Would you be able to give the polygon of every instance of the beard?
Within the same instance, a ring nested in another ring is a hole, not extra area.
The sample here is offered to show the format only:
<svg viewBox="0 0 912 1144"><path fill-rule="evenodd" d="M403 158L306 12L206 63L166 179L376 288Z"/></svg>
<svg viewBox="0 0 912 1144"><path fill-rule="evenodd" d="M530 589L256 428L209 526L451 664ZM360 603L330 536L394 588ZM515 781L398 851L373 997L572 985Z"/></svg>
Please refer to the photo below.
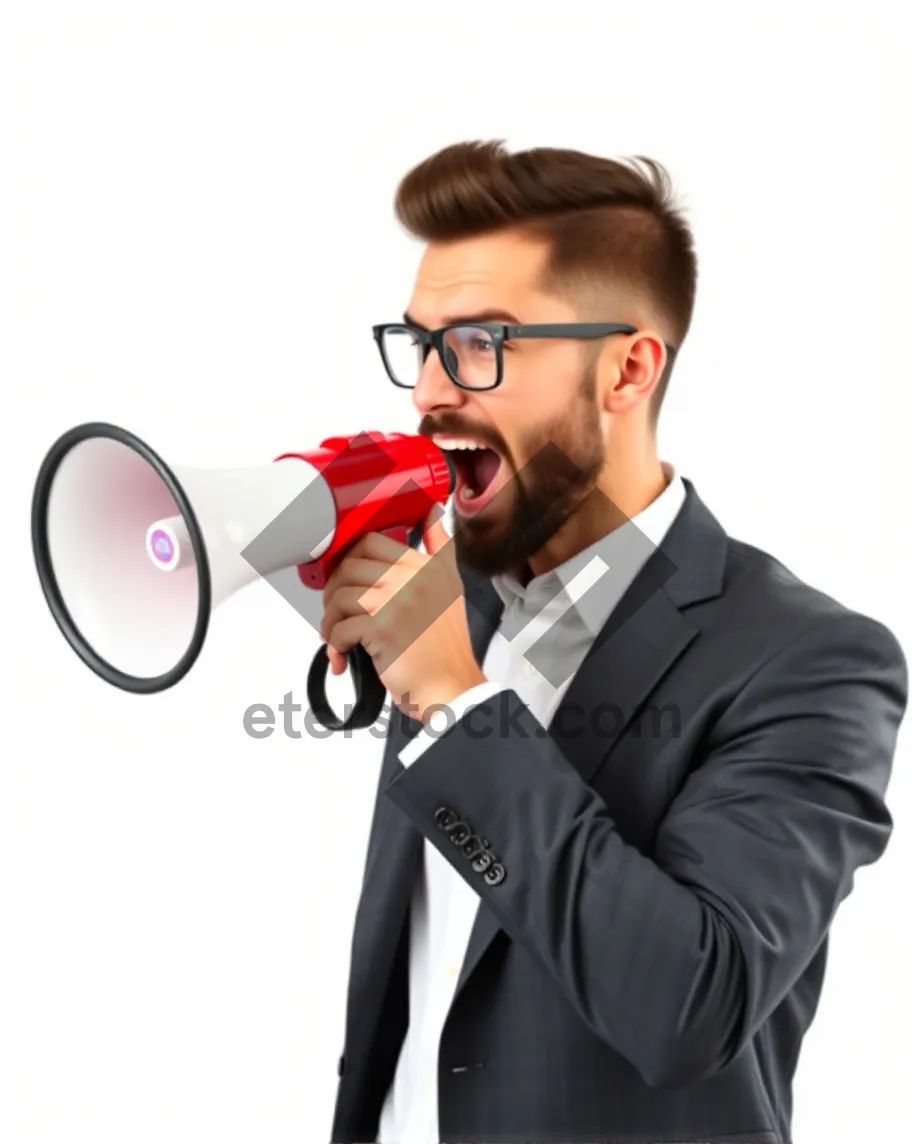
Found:
<svg viewBox="0 0 912 1144"><path fill-rule="evenodd" d="M586 369L568 411L548 425L537 428L524 451L531 459L508 480L478 516L464 517L455 513L453 538L457 560L487 578L513 570L523 580L529 558L535 555L575 512L588 495L604 467L605 450L596 398L596 370L594 364Z"/></svg>

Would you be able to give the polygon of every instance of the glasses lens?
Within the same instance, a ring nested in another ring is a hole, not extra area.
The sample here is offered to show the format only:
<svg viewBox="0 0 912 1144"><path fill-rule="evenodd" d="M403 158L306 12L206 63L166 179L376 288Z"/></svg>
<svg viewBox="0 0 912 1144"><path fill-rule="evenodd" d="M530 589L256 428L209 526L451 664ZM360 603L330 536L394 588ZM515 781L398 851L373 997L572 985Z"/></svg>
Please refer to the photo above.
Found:
<svg viewBox="0 0 912 1144"><path fill-rule="evenodd" d="M497 381L497 357L495 345L490 333L481 326L459 326L448 330L444 337L444 362L451 375L467 388L484 389L494 386ZM387 367L395 382L401 386L413 388L417 383L428 352L415 333L404 325L385 329L383 336L383 352Z"/></svg>
<svg viewBox="0 0 912 1144"><path fill-rule="evenodd" d="M462 385L474 389L485 389L494 386L497 380L497 355L495 343L490 332L482 327L474 326L459 326L448 330L444 337L446 364Z"/></svg>
<svg viewBox="0 0 912 1144"><path fill-rule="evenodd" d="M388 328L383 333L383 354L387 367L395 382L399 385L411 388L415 386L418 380L425 354L424 348L414 332L403 326Z"/></svg>

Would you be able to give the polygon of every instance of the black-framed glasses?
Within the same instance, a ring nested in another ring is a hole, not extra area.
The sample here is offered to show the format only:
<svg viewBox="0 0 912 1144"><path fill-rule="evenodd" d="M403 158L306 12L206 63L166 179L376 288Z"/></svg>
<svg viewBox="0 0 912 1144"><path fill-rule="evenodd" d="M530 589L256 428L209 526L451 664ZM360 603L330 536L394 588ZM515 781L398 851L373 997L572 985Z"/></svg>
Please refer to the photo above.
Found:
<svg viewBox="0 0 912 1144"><path fill-rule="evenodd" d="M372 328L386 371L394 385L408 389L414 388L431 350L436 350L450 379L461 388L474 391L495 389L503 380L503 347L506 342L521 339L596 339L618 334L636 334L637 327L616 323L562 323L515 325L481 322L448 325L436 330L427 330L404 323L380 324ZM673 347L667 346L669 357L674 353Z"/></svg>

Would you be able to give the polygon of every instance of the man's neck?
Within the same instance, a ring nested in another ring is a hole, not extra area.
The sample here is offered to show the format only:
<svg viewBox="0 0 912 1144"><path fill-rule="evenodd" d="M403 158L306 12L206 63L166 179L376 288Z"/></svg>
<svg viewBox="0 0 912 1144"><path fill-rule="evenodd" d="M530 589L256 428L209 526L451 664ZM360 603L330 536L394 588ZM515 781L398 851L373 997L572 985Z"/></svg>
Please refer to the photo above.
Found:
<svg viewBox="0 0 912 1144"><path fill-rule="evenodd" d="M517 575L522 584L559 566L645 510L667 487L667 478L658 458L652 455L637 467L606 464L599 482L585 498L574 513L537 553L527 561Z"/></svg>

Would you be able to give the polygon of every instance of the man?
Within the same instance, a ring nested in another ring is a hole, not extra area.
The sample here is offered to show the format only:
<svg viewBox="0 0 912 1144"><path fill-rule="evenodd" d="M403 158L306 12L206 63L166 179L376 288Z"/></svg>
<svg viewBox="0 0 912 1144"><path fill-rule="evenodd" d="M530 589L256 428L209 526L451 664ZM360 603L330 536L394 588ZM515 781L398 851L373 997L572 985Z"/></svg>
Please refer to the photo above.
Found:
<svg viewBox="0 0 912 1144"><path fill-rule="evenodd" d="M687 479L658 457L655 426L673 359L689 328L697 278L692 241L660 166L547 149L511 154L495 142L449 147L412 171L398 188L397 216L426 246L405 321L374 330L390 379L412 391L421 427L455 458L454 538L429 517L422 553L375 534L358 543L326 586L324 634L337 673L354 643L363 643L395 703L382 766L353 941L346 1030L333 1135L335 1142L659 1141L788 1144L795 1062L821 993L829 927L857 872L883 854L893 825L884 800L907 693L906 660L890 631L805 584L769 555L727 535Z"/></svg>

